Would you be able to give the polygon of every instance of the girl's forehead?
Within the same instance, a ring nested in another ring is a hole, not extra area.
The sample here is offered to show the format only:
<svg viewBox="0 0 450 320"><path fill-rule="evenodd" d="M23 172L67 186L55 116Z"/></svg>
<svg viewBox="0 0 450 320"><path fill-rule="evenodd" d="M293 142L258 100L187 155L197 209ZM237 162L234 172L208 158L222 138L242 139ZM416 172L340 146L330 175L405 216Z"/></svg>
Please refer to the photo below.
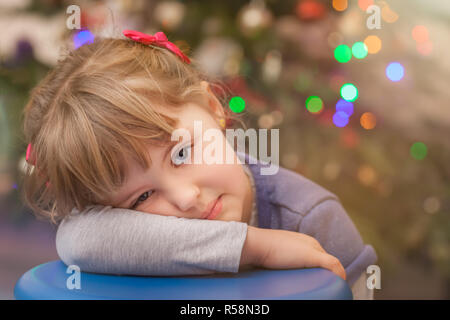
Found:
<svg viewBox="0 0 450 320"><path fill-rule="evenodd" d="M172 108L162 108L157 111L174 118L178 118L180 121L198 118L202 119L211 117L211 115L204 106L198 104L193 102L189 102L178 107Z"/></svg>

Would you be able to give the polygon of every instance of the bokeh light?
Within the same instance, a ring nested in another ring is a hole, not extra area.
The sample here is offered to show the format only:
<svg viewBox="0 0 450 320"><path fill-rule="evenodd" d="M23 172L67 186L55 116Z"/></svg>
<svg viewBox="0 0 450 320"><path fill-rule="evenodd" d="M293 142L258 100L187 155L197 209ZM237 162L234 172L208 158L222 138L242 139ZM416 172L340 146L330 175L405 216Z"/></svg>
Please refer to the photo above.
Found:
<svg viewBox="0 0 450 320"><path fill-rule="evenodd" d="M95 37L94 36L90 31L86 29L87 30L81 30L76 33L75 34L73 38L74 48L77 49L82 46L89 43L93 43Z"/></svg>
<svg viewBox="0 0 450 320"><path fill-rule="evenodd" d="M245 108L245 103L244 99L238 96L234 96L236 97L232 97L229 102L229 106L232 111L236 113L238 113L242 112Z"/></svg>
<svg viewBox="0 0 450 320"><path fill-rule="evenodd" d="M365 46L366 45L368 53L372 54L376 54L377 53L381 50L382 46L382 42L380 38L378 36L374 35L369 35L371 36L366 37L364 41Z"/></svg>
<svg viewBox="0 0 450 320"><path fill-rule="evenodd" d="M345 99L340 99L336 104L336 112L340 111L345 112L348 116L349 117L353 114L354 110L354 106L352 102L344 100Z"/></svg>
<svg viewBox="0 0 450 320"><path fill-rule="evenodd" d="M332 161L328 161L323 168L323 175L326 179L331 180L335 180L339 175L341 171L341 166L338 162Z"/></svg>
<svg viewBox="0 0 450 320"><path fill-rule="evenodd" d="M317 113L321 111L323 107L323 102L321 98L317 96L309 96L306 100L306 102L305 102L307 110L312 113Z"/></svg>
<svg viewBox="0 0 450 320"><path fill-rule="evenodd" d="M376 172L373 167L372 167L368 165L363 165L358 168L358 170L357 174L358 178L363 185L369 186L373 185L376 181L377 180L377 176Z"/></svg>
<svg viewBox="0 0 450 320"><path fill-rule="evenodd" d="M386 22L391 23L393 23L397 21L399 16L397 16L399 15L388 6L390 5L385 4L382 9L381 12L382 19Z"/></svg>
<svg viewBox="0 0 450 320"><path fill-rule="evenodd" d="M439 211L441 207L441 203L439 199L437 197L433 196L426 198L423 205L425 211L430 214L433 214Z"/></svg>
<svg viewBox="0 0 450 320"><path fill-rule="evenodd" d="M265 129L271 129L274 124L274 120L271 114L264 114L259 117L258 122L259 127Z"/></svg>
<svg viewBox="0 0 450 320"><path fill-rule="evenodd" d="M333 8L337 11L344 11L348 6L348 0L333 0L332 3Z"/></svg>
<svg viewBox="0 0 450 320"><path fill-rule="evenodd" d="M418 52L422 55L427 56L431 54L433 47L433 45L431 41L425 41L427 42L420 43L416 43L416 48Z"/></svg>
<svg viewBox="0 0 450 320"><path fill-rule="evenodd" d="M362 42L356 42L352 47L351 51L352 51L353 56L358 59L362 59L366 57L368 53L368 50L366 45Z"/></svg>
<svg viewBox="0 0 450 320"><path fill-rule="evenodd" d="M298 1L298 3L296 7L296 12L299 18L303 20L315 20L319 19L323 17L327 11L327 8L324 3L312 0L305 0L301 1Z"/></svg>
<svg viewBox="0 0 450 320"><path fill-rule="evenodd" d="M350 127L346 127L342 129L340 136L340 142L344 147L352 149L358 146L360 141L360 139L358 135L355 130L354 130Z"/></svg>
<svg viewBox="0 0 450 320"><path fill-rule="evenodd" d="M372 0L358 0L358 5L362 11L363 10L366 11L369 6L374 4L374 1Z"/></svg>
<svg viewBox="0 0 450 320"><path fill-rule="evenodd" d="M389 64L386 69L386 75L388 78L390 80L394 82L400 81L403 78L404 74L404 68L400 63L396 62L393 62Z"/></svg>
<svg viewBox="0 0 450 320"><path fill-rule="evenodd" d="M422 142L414 142L410 149L410 154L413 158L417 160L421 160L425 158L427 154L427 149L426 145Z"/></svg>
<svg viewBox="0 0 450 320"><path fill-rule="evenodd" d="M340 92L341 96L344 100L353 102L354 101L358 98L358 90L355 85L354 85L350 83L346 83L341 87Z"/></svg>
<svg viewBox="0 0 450 320"><path fill-rule="evenodd" d="M428 41L429 37L429 33L427 28L425 26L421 25L416 25L412 30L412 32L411 33L413 38L416 42L421 43Z"/></svg>
<svg viewBox="0 0 450 320"><path fill-rule="evenodd" d="M344 127L348 124L349 120L349 116L344 112L342 111L337 111L333 116L333 123L338 127Z"/></svg>
<svg viewBox="0 0 450 320"><path fill-rule="evenodd" d="M334 56L337 61L341 63L346 63L351 59L352 55L352 50L346 45L342 44L342 45L337 46L334 51Z"/></svg>
<svg viewBox="0 0 450 320"><path fill-rule="evenodd" d="M371 129L375 128L376 124L376 117L373 113L369 112L364 112L360 118L360 123L363 128L367 130L371 130Z"/></svg>

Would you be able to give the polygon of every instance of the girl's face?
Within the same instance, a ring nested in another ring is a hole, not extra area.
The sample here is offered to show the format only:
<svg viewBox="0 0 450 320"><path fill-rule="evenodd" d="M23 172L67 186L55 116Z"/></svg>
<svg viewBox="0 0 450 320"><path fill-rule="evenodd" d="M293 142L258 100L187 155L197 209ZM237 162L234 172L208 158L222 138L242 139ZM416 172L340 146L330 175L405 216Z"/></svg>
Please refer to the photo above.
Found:
<svg viewBox="0 0 450 320"><path fill-rule="evenodd" d="M239 221L249 223L253 198L253 193L249 179L238 160L236 154L221 132L224 160L219 164L207 164L204 160L199 164L194 163L194 153L202 152L212 141L202 141L201 146L199 142L203 137L203 132L208 129L221 129L219 125L209 112L198 105L190 103L175 113L167 111L166 115L179 118L178 128L183 128L189 131L191 136L190 142L183 138L182 143L174 142L177 146L149 146L148 151L152 160L152 167L144 172L133 160L127 161L127 171L124 184L109 202L112 207L128 208L142 212L162 215L198 219L206 219L214 206L213 213L218 213L215 217L209 216L209 219L229 221ZM202 134L194 137L194 121L202 121ZM228 151L233 155L233 164L227 163L225 156ZM191 157L191 163L183 163L187 156ZM221 116L221 111L216 111Z"/></svg>

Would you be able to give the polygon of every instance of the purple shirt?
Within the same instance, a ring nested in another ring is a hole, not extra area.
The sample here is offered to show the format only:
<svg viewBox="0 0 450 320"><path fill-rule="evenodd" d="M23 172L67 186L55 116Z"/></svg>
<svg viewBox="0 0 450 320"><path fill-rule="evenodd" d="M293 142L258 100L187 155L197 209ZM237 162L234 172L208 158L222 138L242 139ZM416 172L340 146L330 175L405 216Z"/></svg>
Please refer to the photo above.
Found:
<svg viewBox="0 0 450 320"><path fill-rule="evenodd" d="M321 244L325 251L339 259L346 271L348 285L352 286L369 265L375 264L377 256L373 247L363 243L361 236L336 195L299 174L281 167L275 175L261 175L261 168L265 166L263 161L259 161L245 153L245 161L253 175L256 191L256 198L258 217L258 228L279 229L298 232L312 236ZM237 155L242 159L243 153ZM250 157L255 163L251 163Z"/></svg>

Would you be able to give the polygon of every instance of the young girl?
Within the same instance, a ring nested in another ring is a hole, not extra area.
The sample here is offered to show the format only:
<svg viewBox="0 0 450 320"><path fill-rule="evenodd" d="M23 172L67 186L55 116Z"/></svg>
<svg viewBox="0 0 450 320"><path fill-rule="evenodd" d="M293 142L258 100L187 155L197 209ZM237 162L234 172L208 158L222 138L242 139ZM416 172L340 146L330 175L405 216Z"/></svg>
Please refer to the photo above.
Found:
<svg viewBox="0 0 450 320"><path fill-rule="evenodd" d="M211 81L195 67L185 55L160 32L153 36L126 30L127 39L98 39L69 53L34 90L24 112L24 132L28 142L27 161L32 164L24 179L24 200L35 212L58 224L56 243L59 256L65 263L78 265L82 271L118 274L165 275L208 274L215 272L235 272L250 267L278 269L313 267L326 268L345 279L351 287L355 298L370 299L373 292L366 287L366 268L377 260L374 248L364 244L357 230L335 195L296 173L282 168L274 175L262 175L261 170L265 164L244 153L236 153L223 135L228 123L239 118L222 105L210 88ZM194 121L200 121L204 132L210 129L220 130L224 155L231 151L234 163L193 163L195 155L204 153L207 143L196 144ZM171 134L180 127L192 133L190 138L172 141Z"/></svg>

